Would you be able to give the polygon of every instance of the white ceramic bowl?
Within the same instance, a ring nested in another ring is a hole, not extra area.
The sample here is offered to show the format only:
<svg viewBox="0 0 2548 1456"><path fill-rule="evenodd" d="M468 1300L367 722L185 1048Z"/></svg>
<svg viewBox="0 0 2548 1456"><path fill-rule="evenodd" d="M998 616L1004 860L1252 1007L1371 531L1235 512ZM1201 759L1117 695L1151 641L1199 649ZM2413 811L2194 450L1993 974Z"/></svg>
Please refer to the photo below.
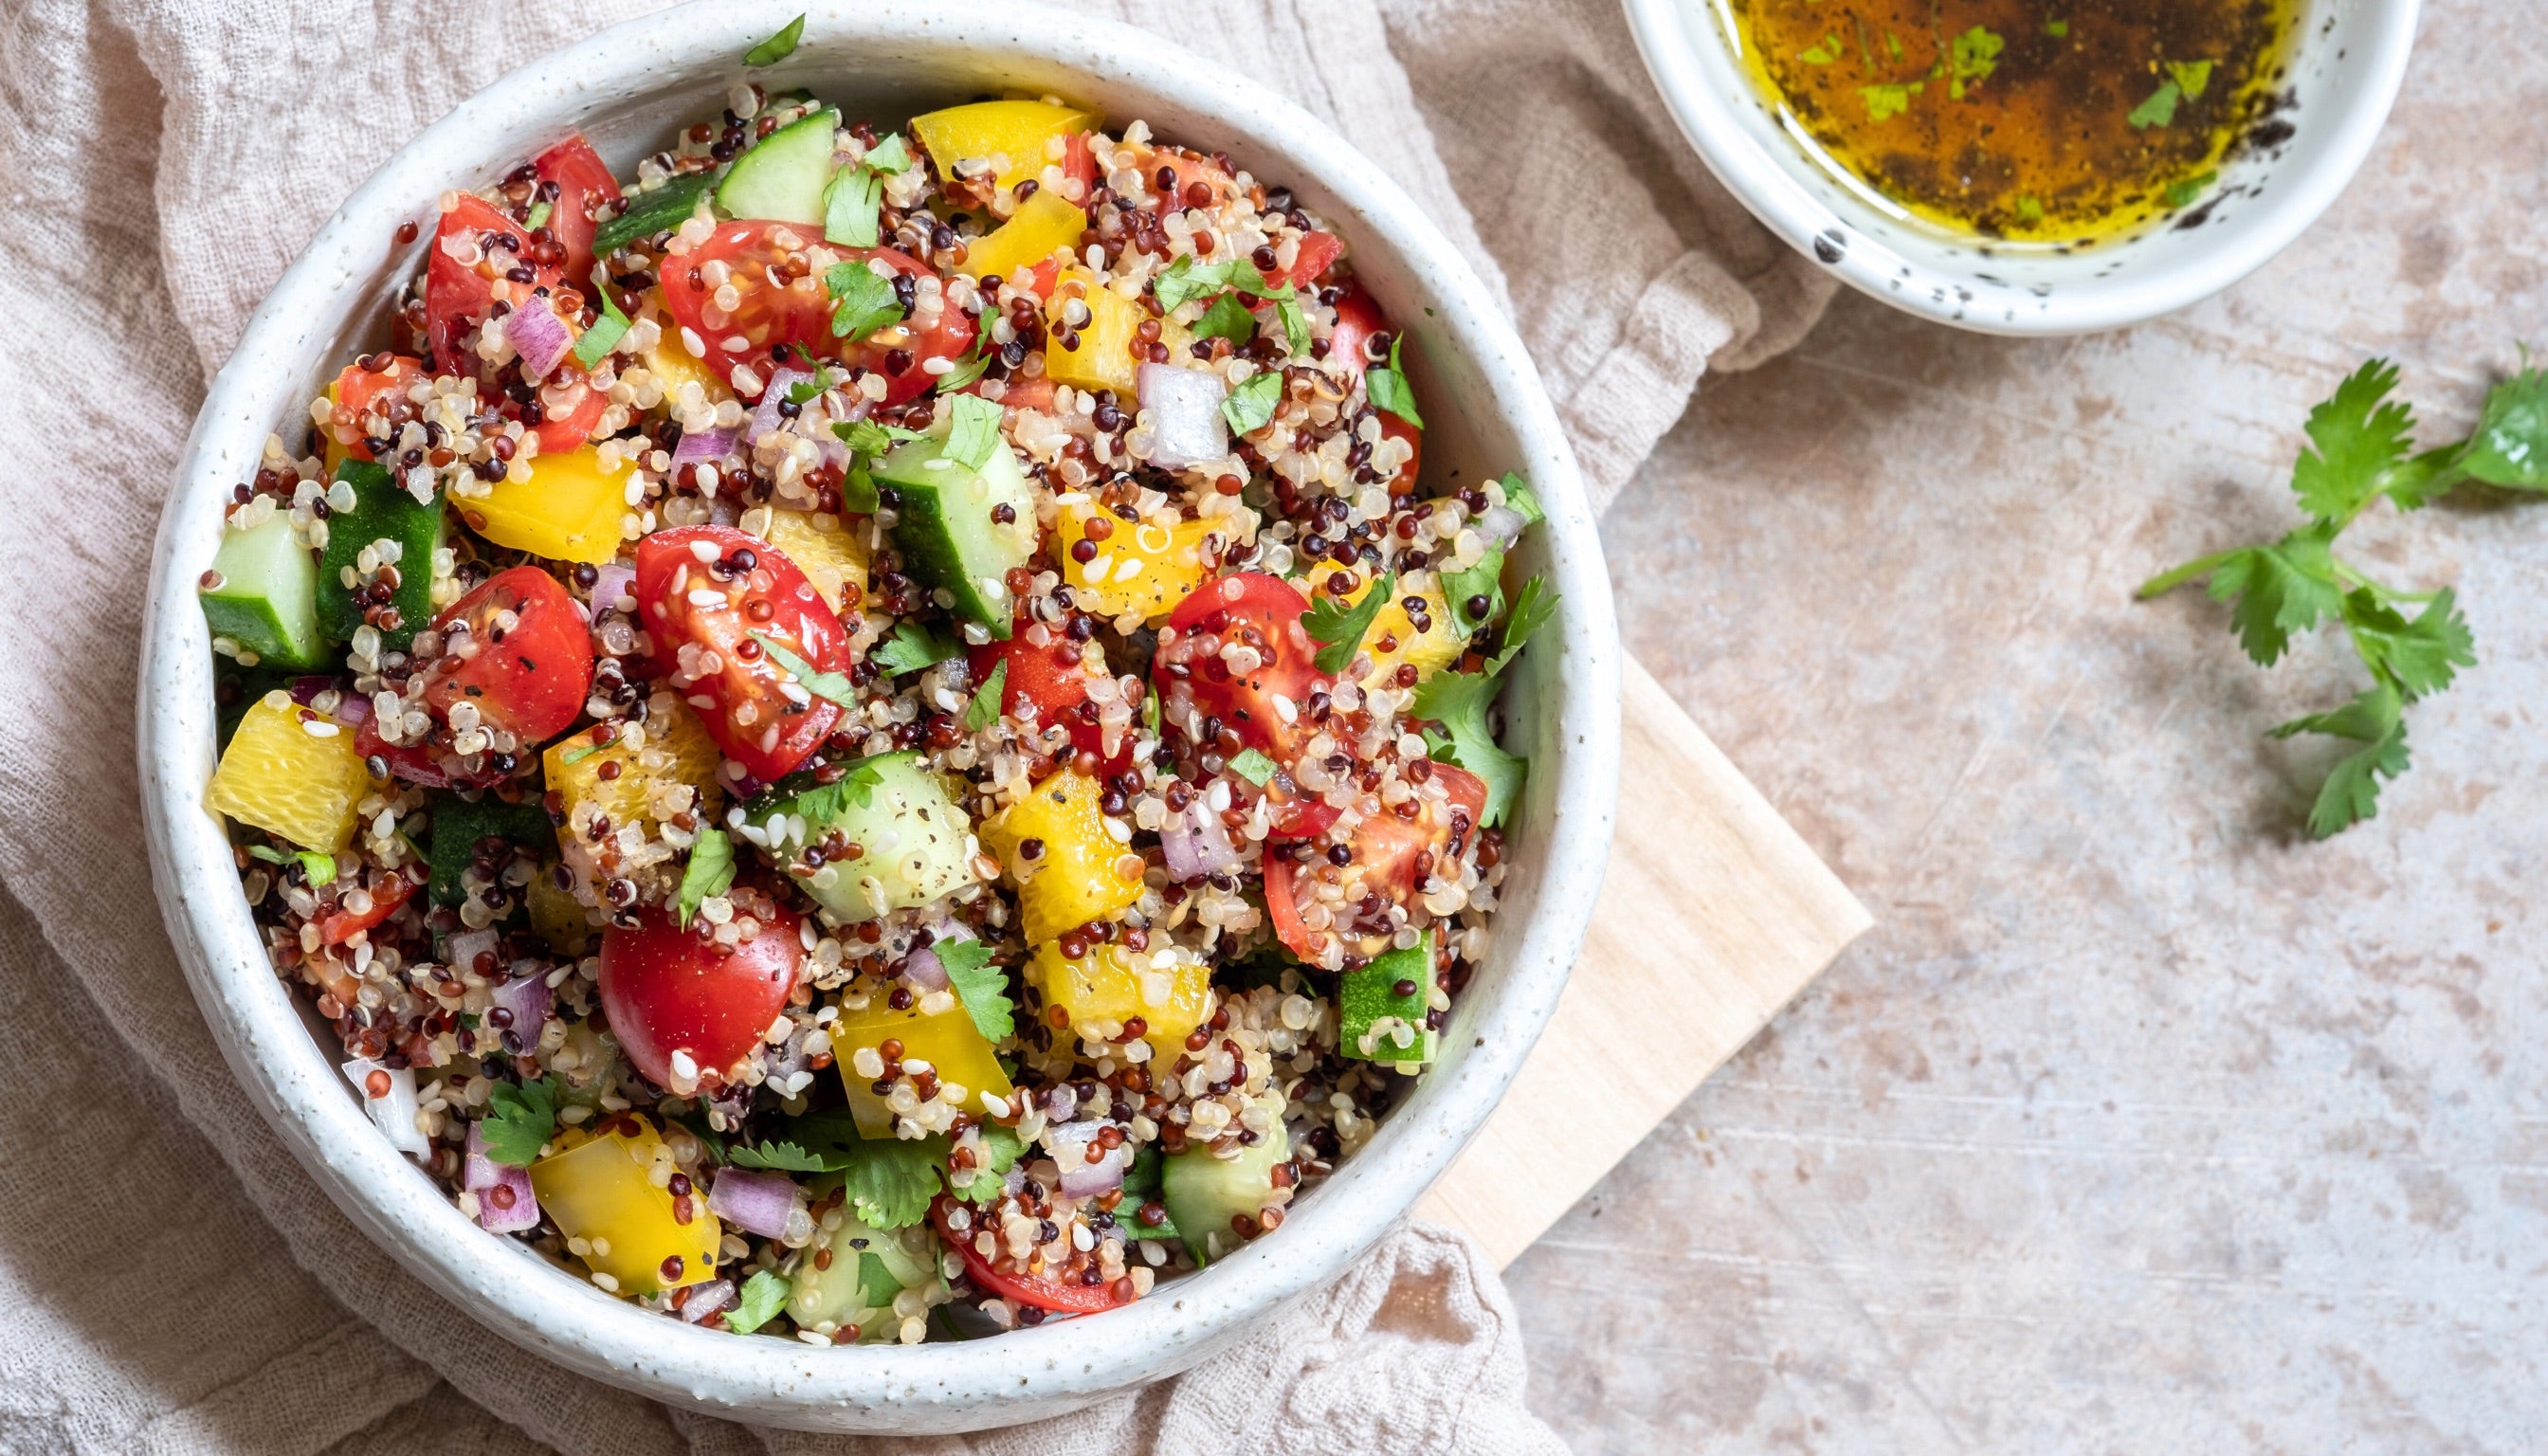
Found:
<svg viewBox="0 0 2548 1456"><path fill-rule="evenodd" d="M222 825L201 803L216 759L210 653L193 584L216 552L227 491L253 471L265 435L291 420L354 348L373 346L394 287L420 266L423 241L385 256L399 223L429 218L443 189L484 185L570 130L581 129L625 175L680 125L717 111L746 50L803 8L803 0L705 0L613 29L504 76L406 146L344 204L259 309L200 413L157 538L141 682L141 767L153 871L168 926L200 1005L249 1095L333 1200L410 1270L505 1337L586 1374L713 1414L813 1429L933 1431L982 1428L1058 1412L1193 1364L1343 1267L1410 1208L1490 1112L1547 1018L1576 956L1605 864L1618 773L1618 650L1597 537L1573 461L1523 347L1481 283L1415 204L1330 131L1261 86L1125 27L1013 4L815 3L796 54L758 75L885 120L991 91L1055 92L1230 155L1260 178L1283 182L1342 228L1361 277L1414 340L1407 354L1427 410L1427 473L1470 480L1517 468L1537 483L1551 519L1521 550L1519 569L1549 573L1565 611L1522 659L1509 699L1517 748L1533 757L1497 942L1446 1029L1443 1058L1363 1151L1303 1200L1278 1233L1126 1310L967 1343L833 1348L706 1331L614 1300L465 1219L372 1128L287 988L268 965L238 890Z"/></svg>
<svg viewBox="0 0 2548 1456"><path fill-rule="evenodd" d="M2186 307L2230 286L2275 256L2329 206L2365 158L2394 102L2412 43L2419 0L2303 0L2283 84L2294 103L2276 115L2294 128L2287 141L2228 161L2216 190L2186 213L2127 238L2072 249L1961 236L1916 219L1809 151L1800 130L1746 77L1724 0L1622 0L1640 50L1668 106L1690 142L1721 182L1773 230L1851 285L1900 309L1970 329L2007 334L2057 334L2120 327Z"/></svg>

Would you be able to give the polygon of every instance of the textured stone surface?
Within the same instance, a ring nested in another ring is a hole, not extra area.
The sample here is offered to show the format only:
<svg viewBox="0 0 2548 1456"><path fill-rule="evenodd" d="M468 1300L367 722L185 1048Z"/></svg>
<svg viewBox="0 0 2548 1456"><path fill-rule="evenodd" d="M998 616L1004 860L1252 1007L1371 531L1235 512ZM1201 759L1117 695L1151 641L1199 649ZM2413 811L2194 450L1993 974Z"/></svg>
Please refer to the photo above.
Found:
<svg viewBox="0 0 2548 1456"><path fill-rule="evenodd" d="M2378 152L2328 218L2258 277L2186 315L2103 338L2022 344L1931 328L1850 294L1796 353L1756 373L1713 381L1604 527L1629 644L1867 902L1879 926L1511 1270L1533 1359L1533 1404L1584 1451L2535 1450L2548 1443L2548 503L2475 498L2356 528L2348 552L2399 586L2457 586L2477 634L2481 666L2410 718L2415 764L2373 822L2321 846L2297 832L2325 752L2263 739L2271 723L2345 698L2359 673L2339 637L2316 637L2270 674L2251 667L2199 592L2136 605L2131 589L2158 568L2291 524L2285 482L2306 409L2369 352L2398 357L2430 438L2463 428L2519 336L2548 341L2548 38L2524 7L2431 4L2406 94Z"/></svg>

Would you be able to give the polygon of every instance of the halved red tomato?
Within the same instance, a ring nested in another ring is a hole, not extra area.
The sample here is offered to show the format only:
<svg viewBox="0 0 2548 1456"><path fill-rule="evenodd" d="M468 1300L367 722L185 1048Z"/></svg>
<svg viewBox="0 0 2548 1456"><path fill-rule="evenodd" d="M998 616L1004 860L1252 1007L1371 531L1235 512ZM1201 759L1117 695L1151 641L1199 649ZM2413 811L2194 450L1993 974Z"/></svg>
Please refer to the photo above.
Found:
<svg viewBox="0 0 2548 1456"><path fill-rule="evenodd" d="M383 923L415 892L416 886L404 873L394 870L374 873L365 887L371 908L360 912L340 908L321 918L318 924L322 944L341 945Z"/></svg>
<svg viewBox="0 0 2548 1456"><path fill-rule="evenodd" d="M1072 133L1065 139L1065 147L1061 165L1064 175L1080 182L1082 190L1078 198L1068 200L1084 204L1089 190L1096 185L1098 170L1085 133Z"/></svg>
<svg viewBox="0 0 2548 1456"><path fill-rule="evenodd" d="M796 985L803 957L799 916L775 903L756 898L750 914L763 927L754 938L730 948L717 946L701 932L714 929L701 920L684 930L660 906L639 910L636 927L612 926L604 931L599 952L598 992L611 1031L637 1070L658 1087L674 1088L673 1056L685 1051L693 1064L688 1081L695 1083L700 1072L727 1073L761 1043Z"/></svg>
<svg viewBox="0 0 2548 1456"><path fill-rule="evenodd" d="M589 282L595 262L592 243L597 227L591 214L597 205L620 202L623 194L607 166L579 133L541 153L532 164L539 178L557 184L559 192L545 225L567 253L564 275L581 289Z"/></svg>
<svg viewBox="0 0 2548 1456"><path fill-rule="evenodd" d="M1241 573L1204 584L1177 605L1168 618L1176 637L1161 644L1154 659L1154 679L1161 681L1162 704L1170 721L1183 721L1187 703L1218 719L1245 745L1271 755L1278 765L1289 766L1316 729L1307 705L1313 692L1331 689L1334 678L1318 670L1314 660L1319 647L1299 625L1310 602L1288 581L1263 573ZM1225 651L1233 641L1245 650L1240 660L1254 665L1234 673Z"/></svg>
<svg viewBox="0 0 2548 1456"><path fill-rule="evenodd" d="M792 562L769 543L728 527L701 525L659 531L638 544L634 595L668 681L700 708L703 726L725 754L763 781L777 781L811 756L841 714L838 704L815 695L770 653L760 638L768 638L820 674L839 674L851 667L848 637L835 613Z"/></svg>
<svg viewBox="0 0 2548 1456"><path fill-rule="evenodd" d="M1342 867L1316 854L1297 864L1266 862L1264 891L1269 916L1279 941L1305 958L1316 957L1315 944L1297 909L1311 879L1345 886L1351 899L1374 892L1402 907L1414 897L1426 876L1446 862L1468 852L1484 810L1487 789L1481 779L1454 765L1435 762L1428 772L1447 791L1443 800L1424 799L1416 819L1407 820L1390 811L1362 819L1349 840L1352 859Z"/></svg>
<svg viewBox="0 0 2548 1456"><path fill-rule="evenodd" d="M884 326L854 345L831 332L834 304L823 275L836 262L881 260L898 275L936 276L917 260L892 248L853 249L823 243L818 229L786 223L746 220L722 224L697 247L669 253L660 271L666 303L676 322L699 342L704 362L730 383L736 366L747 363L764 378L771 372L771 352L784 344L874 371L886 379L886 404L905 402L933 388L938 378L925 368L929 359L958 360L971 350L977 329L975 318L956 308L943 308L931 327L917 330L906 320ZM732 288L737 301L730 310L716 302L721 288Z"/></svg>
<svg viewBox="0 0 2548 1456"><path fill-rule="evenodd" d="M430 711L446 724L459 704L471 704L481 724L512 734L526 750L566 729L583 710L595 669L589 625L566 589L539 567L526 565L500 572L447 607L435 620L435 629L446 636L445 653L431 665L424 697ZM465 623L465 638L455 631Z"/></svg>
<svg viewBox="0 0 2548 1456"><path fill-rule="evenodd" d="M1092 1285L1065 1283L1046 1277L1003 1272L982 1256L972 1242L970 1226L962 1236L951 1227L950 1213L959 1205L943 1195L932 1204L931 1219L944 1241L958 1254L968 1278L984 1292L1049 1312L1068 1314L1093 1314L1120 1307L1132 1301L1120 1288L1128 1281L1107 1281Z"/></svg>
<svg viewBox="0 0 2548 1456"><path fill-rule="evenodd" d="M534 428L544 454L564 453L580 447L592 438L610 403L606 389L595 386L589 374L571 357L541 386L538 396L543 410L541 423Z"/></svg>
<svg viewBox="0 0 2548 1456"><path fill-rule="evenodd" d="M1113 755L1105 753L1101 724L1080 715L1088 702L1091 674L1079 657L1079 645L1059 636L1043 648L1032 647L1026 639L1027 623L1020 622L1009 639L968 647L967 656L975 682L986 682L1003 662L1008 666L1001 700L1002 712L1016 717L1030 703L1040 726L1063 725L1074 749L1096 755L1101 760L1100 776L1112 776L1130 768L1133 734L1124 732Z"/></svg>
<svg viewBox="0 0 2548 1456"><path fill-rule="evenodd" d="M423 372L421 360L394 355L384 368L376 371L364 368L360 361L343 369L334 385L333 421L352 426L354 440L338 442L351 458L368 461L375 457L363 440L363 420L384 396L400 393Z"/></svg>
<svg viewBox="0 0 2548 1456"><path fill-rule="evenodd" d="M528 234L518 224L476 195L461 193L441 216L428 259L425 290L426 331L435 371L447 375L475 375L477 359L463 348L461 340L487 318L494 301L493 282L523 262L531 245ZM476 247L479 261L466 264L451 256L451 246ZM554 277L538 278L534 282L555 282Z"/></svg>
<svg viewBox="0 0 2548 1456"><path fill-rule="evenodd" d="M1144 173L1158 200L1156 210L1162 214L1194 207L1213 208L1229 195L1234 179L1215 160L1185 148L1155 147ZM1192 189L1200 183L1207 191L1199 204ZM1164 170L1172 174L1168 184L1162 184L1158 173Z"/></svg>
<svg viewBox="0 0 2548 1456"><path fill-rule="evenodd" d="M1288 283L1298 288L1312 287L1343 253L1343 243L1336 235L1322 231L1312 231L1303 235L1298 244L1294 265L1271 282Z"/></svg>
<svg viewBox="0 0 2548 1456"><path fill-rule="evenodd" d="M1349 390L1362 379L1369 362L1365 345L1372 336L1390 329L1390 322L1375 301L1358 287L1350 288L1335 306L1337 316L1323 361L1328 373ZM1393 413L1378 410L1383 436L1408 442L1411 454L1395 479L1411 485L1420 469L1421 429Z"/></svg>

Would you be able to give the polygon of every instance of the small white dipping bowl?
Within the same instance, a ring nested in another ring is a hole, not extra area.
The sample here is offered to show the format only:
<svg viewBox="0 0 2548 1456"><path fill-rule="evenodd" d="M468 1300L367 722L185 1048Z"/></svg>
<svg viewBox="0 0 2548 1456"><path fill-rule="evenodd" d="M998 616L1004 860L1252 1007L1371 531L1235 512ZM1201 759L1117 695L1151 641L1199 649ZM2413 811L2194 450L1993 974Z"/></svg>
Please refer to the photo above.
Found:
<svg viewBox="0 0 2548 1456"><path fill-rule="evenodd" d="M2125 326L2183 308L2227 288L2274 257L2329 206L2367 155L2394 102L2413 40L2419 0L2304 0L2275 92L2289 98L2274 114L2291 132L2269 146L2241 147L2195 206L2120 238L2080 246L1996 240L1950 231L1907 213L1819 155L1799 127L1746 75L1726 0L1623 0L1642 56L1683 132L1718 179L1770 228L1859 290L1906 311L1969 329L2015 335L2074 333Z"/></svg>
<svg viewBox="0 0 2548 1456"><path fill-rule="evenodd" d="M253 474L266 435L295 427L309 400L356 349L377 346L392 291L419 268L440 192L485 185L570 131L582 130L622 174L748 77L738 58L807 6L804 0L706 0L616 27L502 77L408 144L343 205L258 310L199 415L156 540L140 691L140 763L153 873L169 930L202 1009L247 1093L332 1200L410 1271L505 1338L575 1370L665 1402L738 1419L811 1429L925 1432L985 1428L1057 1413L1188 1367L1262 1325L1279 1307L1334 1276L1404 1214L1485 1121L1551 1012L1578 951L1605 865L1617 785L1619 654L1599 542L1572 457L1523 346L1476 276L1416 205L1338 136L1263 86L1124 26L1022 5L814 1L798 50L751 77L773 87L809 87L856 115L889 121L986 93L1058 93L1206 148L1224 148L1256 177L1285 184L1341 228L1360 276L1412 340L1406 354L1427 418L1427 476L1469 482L1517 468L1536 484L1551 517L1519 550L1516 571L1547 573L1565 607L1522 659L1507 698L1513 747L1532 758L1494 945L1443 1034L1444 1056L1359 1154L1305 1198L1279 1231L1127 1309L971 1342L831 1348L704 1330L621 1302L467 1220L368 1123L340 1072L332 1033L319 1041L266 958L240 894L223 826L202 802L216 761L212 659L194 585L215 554L229 487ZM402 248L392 234L410 220L423 235Z"/></svg>

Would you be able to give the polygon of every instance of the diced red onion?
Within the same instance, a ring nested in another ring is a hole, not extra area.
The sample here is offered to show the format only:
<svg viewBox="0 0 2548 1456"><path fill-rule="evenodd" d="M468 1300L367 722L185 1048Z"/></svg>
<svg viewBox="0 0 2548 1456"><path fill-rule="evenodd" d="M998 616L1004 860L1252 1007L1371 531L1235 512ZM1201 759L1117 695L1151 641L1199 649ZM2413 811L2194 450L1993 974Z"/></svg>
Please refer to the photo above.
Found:
<svg viewBox="0 0 2548 1456"><path fill-rule="evenodd" d="M1220 816L1201 805L1190 805L1182 814L1166 823L1160 831L1164 864L1178 881L1188 881L1214 873L1236 870L1242 860Z"/></svg>
<svg viewBox="0 0 2548 1456"><path fill-rule="evenodd" d="M542 1216L526 1169L496 1162L486 1155L481 1123L470 1124L463 1169L463 1188L477 1197L479 1208L478 1220L484 1228L497 1232L518 1231L538 1227ZM493 1195L498 1188L508 1190L509 1198L500 1200Z"/></svg>
<svg viewBox="0 0 2548 1456"><path fill-rule="evenodd" d="M309 706L318 693L338 685L335 679L322 675L310 675L292 679L288 691L294 702L302 706Z"/></svg>
<svg viewBox="0 0 2548 1456"><path fill-rule="evenodd" d="M545 300L534 299L509 313L503 321L504 336L519 356L529 378L542 381L562 363L574 346L574 334Z"/></svg>
<svg viewBox="0 0 2548 1456"><path fill-rule="evenodd" d="M1087 1144L1098 1136L1105 1123L1093 1121L1087 1124L1056 1129L1052 1137L1055 1162L1059 1170L1059 1191L1072 1198L1092 1198L1122 1186L1131 1149L1124 1145L1104 1150L1099 1160L1091 1163L1086 1157Z"/></svg>
<svg viewBox="0 0 2548 1456"><path fill-rule="evenodd" d="M1218 374L1171 365L1143 363L1137 374L1139 405L1148 412L1152 441L1148 461L1157 468L1176 469L1224 458L1229 449L1222 407L1228 390Z"/></svg>
<svg viewBox="0 0 2548 1456"><path fill-rule="evenodd" d="M901 974L925 991L949 990L952 983L943 963L934 949L924 948L910 953L902 961Z"/></svg>
<svg viewBox="0 0 2548 1456"><path fill-rule="evenodd" d="M685 1321L698 1324L737 1302L737 1289L731 1280L720 1278L690 1289L680 1308L680 1316Z"/></svg>
<svg viewBox="0 0 2548 1456"><path fill-rule="evenodd" d="M633 584L635 574L632 567L615 564L598 567L591 598L595 610L614 609L622 598L634 600Z"/></svg>
<svg viewBox="0 0 2548 1456"><path fill-rule="evenodd" d="M743 443L756 446L762 436L779 427L784 421L778 411L779 405L787 399L790 386L810 381L815 377L808 372L790 367L780 367L773 373L742 432Z"/></svg>
<svg viewBox="0 0 2548 1456"><path fill-rule="evenodd" d="M1045 1107L1048 1121L1054 1124L1066 1124L1074 1117L1078 1106L1078 1098L1075 1090L1067 1082L1053 1086L1045 1093Z"/></svg>
<svg viewBox="0 0 2548 1456"><path fill-rule="evenodd" d="M478 955L495 953L499 943L498 934L492 928L458 933L448 936L445 945L450 963L455 970L468 971L474 970Z"/></svg>
<svg viewBox="0 0 2548 1456"><path fill-rule="evenodd" d="M372 713L372 703L370 699L356 692L347 691L341 695L334 716L340 723L348 727L358 727L368 720Z"/></svg>
<svg viewBox="0 0 2548 1456"><path fill-rule="evenodd" d="M673 469L677 476L688 466L698 463L722 463L736 453L741 434L741 429L708 429L685 432L678 443L673 456Z"/></svg>
<svg viewBox="0 0 2548 1456"><path fill-rule="evenodd" d="M499 983L491 987L491 1006L504 1008L510 1015L510 1025L500 1030L516 1034L518 1046L528 1049L537 1046L542 1028L553 1012L554 994L544 974L534 974Z"/></svg>
<svg viewBox="0 0 2548 1456"><path fill-rule="evenodd" d="M1509 506L1499 505L1491 507L1477 517L1474 523L1481 536L1500 549L1509 549L1517 540L1528 523L1527 518Z"/></svg>
<svg viewBox="0 0 2548 1456"><path fill-rule="evenodd" d="M794 1182L783 1174L729 1167L718 1170L710 1187L707 1202L709 1212L738 1228L770 1238L785 1234L797 1194Z"/></svg>
<svg viewBox="0 0 2548 1456"><path fill-rule="evenodd" d="M410 1068L389 1068L374 1059L358 1058L342 1064L343 1073L356 1090L366 1112L399 1150L420 1157L430 1156L432 1145L415 1124L419 1106L413 1071ZM374 1096L371 1074L380 1072L387 1078L387 1091Z"/></svg>

